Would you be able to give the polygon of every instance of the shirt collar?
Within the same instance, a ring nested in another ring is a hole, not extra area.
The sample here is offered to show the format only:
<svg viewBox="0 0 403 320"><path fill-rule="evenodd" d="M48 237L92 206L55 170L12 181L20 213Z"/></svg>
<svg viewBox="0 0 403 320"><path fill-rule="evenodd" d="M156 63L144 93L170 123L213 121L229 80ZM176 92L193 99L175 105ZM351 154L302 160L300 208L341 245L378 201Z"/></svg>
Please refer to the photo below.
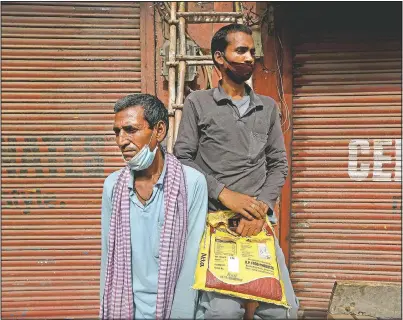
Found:
<svg viewBox="0 0 403 320"><path fill-rule="evenodd" d="M159 178L155 185L155 186L160 187L164 186L163 185L164 179L166 172L166 162L164 158L164 162L163 169ZM133 189L134 179L134 171L132 170L130 170L130 176L128 184L128 187L129 189ZM162 151L164 154L163 148Z"/></svg>
<svg viewBox="0 0 403 320"><path fill-rule="evenodd" d="M221 85L221 80L218 85L218 87L214 88L213 94L213 98L216 102L218 105L231 101L231 99L224 90ZM256 95L250 86L245 83L245 89L248 94L250 97L250 107L263 106L262 100Z"/></svg>

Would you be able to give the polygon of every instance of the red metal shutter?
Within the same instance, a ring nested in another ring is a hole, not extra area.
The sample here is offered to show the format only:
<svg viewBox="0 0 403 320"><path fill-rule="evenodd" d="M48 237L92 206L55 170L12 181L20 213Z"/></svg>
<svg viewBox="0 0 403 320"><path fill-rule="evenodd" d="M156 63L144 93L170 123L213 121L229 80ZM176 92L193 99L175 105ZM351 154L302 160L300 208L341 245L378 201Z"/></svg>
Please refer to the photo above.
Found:
<svg viewBox="0 0 403 320"><path fill-rule="evenodd" d="M140 57L140 4L136 2L9 2L2 4L2 272L2 319L31 318L97 318L99 307L100 224L101 195L104 178L122 165L120 153L115 145L112 127L114 102L127 94L141 91Z"/></svg>
<svg viewBox="0 0 403 320"><path fill-rule="evenodd" d="M295 41L294 72L292 168L292 202L290 271L295 290L307 317L325 318L332 287L336 280L391 281L401 281L401 120L402 113L401 97L401 39L388 39L386 34L378 36L369 33L358 35L344 33L340 35L302 35Z"/></svg>

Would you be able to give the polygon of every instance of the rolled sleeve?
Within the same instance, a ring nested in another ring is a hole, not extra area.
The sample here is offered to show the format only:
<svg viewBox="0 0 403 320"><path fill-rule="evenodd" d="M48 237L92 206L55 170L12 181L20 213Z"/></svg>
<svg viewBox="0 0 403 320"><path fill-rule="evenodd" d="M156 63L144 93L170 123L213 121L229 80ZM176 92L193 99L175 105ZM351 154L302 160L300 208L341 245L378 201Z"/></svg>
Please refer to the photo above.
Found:
<svg viewBox="0 0 403 320"><path fill-rule="evenodd" d="M209 197L214 199L217 200L219 195L225 186L224 184L220 182L212 176L210 175L206 175L207 180Z"/></svg>

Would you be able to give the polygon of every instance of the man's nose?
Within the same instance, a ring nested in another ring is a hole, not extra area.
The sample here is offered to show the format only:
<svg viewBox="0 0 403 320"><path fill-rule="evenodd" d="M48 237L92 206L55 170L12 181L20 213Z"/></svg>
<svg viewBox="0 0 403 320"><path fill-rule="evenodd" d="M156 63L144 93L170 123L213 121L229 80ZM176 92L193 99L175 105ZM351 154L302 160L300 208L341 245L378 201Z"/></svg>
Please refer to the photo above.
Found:
<svg viewBox="0 0 403 320"><path fill-rule="evenodd" d="M117 143L119 147L121 147L127 144L128 142L127 135L122 129L119 133L119 135L117 137Z"/></svg>
<svg viewBox="0 0 403 320"><path fill-rule="evenodd" d="M253 63L255 59L253 55L252 55L250 51L249 51L245 53L245 62Z"/></svg>

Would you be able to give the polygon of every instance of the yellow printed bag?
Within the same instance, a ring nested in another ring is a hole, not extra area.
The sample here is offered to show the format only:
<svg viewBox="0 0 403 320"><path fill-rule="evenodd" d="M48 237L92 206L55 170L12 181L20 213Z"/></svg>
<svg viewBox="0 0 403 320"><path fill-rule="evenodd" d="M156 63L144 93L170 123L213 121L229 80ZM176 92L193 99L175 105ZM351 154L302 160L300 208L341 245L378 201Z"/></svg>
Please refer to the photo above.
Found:
<svg viewBox="0 0 403 320"><path fill-rule="evenodd" d="M284 291L284 286L280 278L274 242L274 233L268 218L262 230L257 236L242 237L230 230L228 221L236 215L231 211L218 211L208 214L207 224L200 244L195 278L194 289L221 293L245 299L265 302L288 307Z"/></svg>

